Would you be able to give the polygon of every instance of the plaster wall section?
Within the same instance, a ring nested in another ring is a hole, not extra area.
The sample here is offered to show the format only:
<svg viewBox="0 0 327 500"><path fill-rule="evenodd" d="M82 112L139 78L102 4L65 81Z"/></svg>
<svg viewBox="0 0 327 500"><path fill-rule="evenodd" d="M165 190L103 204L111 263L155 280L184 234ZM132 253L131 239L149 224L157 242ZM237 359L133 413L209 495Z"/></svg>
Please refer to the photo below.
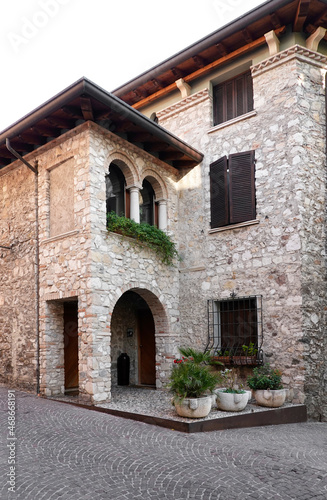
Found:
<svg viewBox="0 0 327 500"><path fill-rule="evenodd" d="M197 104L186 105L187 98L177 106L159 112L160 123L206 154L201 166L184 176L179 183L179 225L180 245L184 255L180 276L180 302L182 339L185 343L205 346L207 339L206 303L208 299L219 299L227 297L233 292L238 296L263 295L263 330L266 361L282 369L284 382L290 389L290 397L295 401L304 402L307 393L310 416L316 416L316 407L324 403L318 379L323 382L324 349L325 265L323 238L325 226L324 98L322 84L324 62L313 53L305 56L302 49L295 49L253 68L254 102L255 116L212 130L210 97ZM223 155L255 149L256 167L256 224L210 234L210 198L209 165ZM308 118L309 133L305 132Z"/></svg>
<svg viewBox="0 0 327 500"><path fill-rule="evenodd" d="M0 245L12 248L8 249L0 248L0 306L1 310L0 321L1 352L0 357L0 378L3 382L32 389L36 388L36 312L35 266L36 258L35 189L35 175L18 161L0 171Z"/></svg>

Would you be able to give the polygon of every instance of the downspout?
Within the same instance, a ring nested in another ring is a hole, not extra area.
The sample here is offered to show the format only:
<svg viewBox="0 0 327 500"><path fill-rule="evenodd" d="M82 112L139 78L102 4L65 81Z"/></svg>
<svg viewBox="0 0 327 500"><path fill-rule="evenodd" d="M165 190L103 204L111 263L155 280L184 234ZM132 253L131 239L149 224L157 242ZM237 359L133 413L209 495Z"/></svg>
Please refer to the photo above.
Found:
<svg viewBox="0 0 327 500"><path fill-rule="evenodd" d="M16 151L11 147L10 142L8 138L6 138L6 146L9 152L28 167L35 175L35 215L36 227L35 232L36 244L35 253L35 282L36 304L36 386L37 384L36 390L38 395L40 392L40 331L39 327L40 307L40 300L39 293L40 289L39 278L39 224L38 201L38 164L37 159L34 167L28 162Z"/></svg>

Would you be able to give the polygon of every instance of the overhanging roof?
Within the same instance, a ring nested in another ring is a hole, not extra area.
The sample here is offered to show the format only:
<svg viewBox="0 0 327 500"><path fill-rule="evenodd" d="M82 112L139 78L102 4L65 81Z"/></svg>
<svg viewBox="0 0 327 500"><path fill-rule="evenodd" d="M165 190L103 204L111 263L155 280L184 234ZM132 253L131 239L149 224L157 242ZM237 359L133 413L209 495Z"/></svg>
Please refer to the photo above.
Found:
<svg viewBox="0 0 327 500"><path fill-rule="evenodd" d="M181 78L188 82L211 71L213 62L231 60L233 53L236 57L245 46L250 51L266 43L264 35L274 29L278 35L285 27L291 25L294 32L304 32L309 36L320 26L327 28L327 0L269 0L236 20L212 33L137 77L113 91L116 96L138 109L164 94L166 89L170 91L177 89L175 81Z"/></svg>
<svg viewBox="0 0 327 500"><path fill-rule="evenodd" d="M201 162L203 158L202 154L175 136L122 101L117 97L98 86L86 78L82 78L69 87L0 133L0 169L16 160L6 147L6 138L10 139L11 147L23 156L56 138L86 121L92 121L122 138L178 169L191 168Z"/></svg>

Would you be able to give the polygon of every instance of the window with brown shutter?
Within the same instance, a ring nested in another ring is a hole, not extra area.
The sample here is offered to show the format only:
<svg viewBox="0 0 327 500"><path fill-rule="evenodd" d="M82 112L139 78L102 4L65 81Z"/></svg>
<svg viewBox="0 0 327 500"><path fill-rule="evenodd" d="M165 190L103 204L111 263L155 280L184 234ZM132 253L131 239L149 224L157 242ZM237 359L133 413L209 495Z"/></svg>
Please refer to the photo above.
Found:
<svg viewBox="0 0 327 500"><path fill-rule="evenodd" d="M217 125L253 110L253 88L251 72L248 71L234 78L219 84L213 88L214 112L214 125Z"/></svg>
<svg viewBox="0 0 327 500"><path fill-rule="evenodd" d="M210 183L211 205L211 228L216 228L228 225L254 220L256 216L255 197L255 172L254 151L248 151L239 153L231 154L228 158L224 156L210 165Z"/></svg>

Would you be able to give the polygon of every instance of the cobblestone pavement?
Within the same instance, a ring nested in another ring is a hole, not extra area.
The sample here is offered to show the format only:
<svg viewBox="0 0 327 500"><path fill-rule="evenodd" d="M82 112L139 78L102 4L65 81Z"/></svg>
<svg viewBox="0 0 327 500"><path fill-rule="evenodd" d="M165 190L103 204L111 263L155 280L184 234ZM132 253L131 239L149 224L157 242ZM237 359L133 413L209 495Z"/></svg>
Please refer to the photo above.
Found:
<svg viewBox="0 0 327 500"><path fill-rule="evenodd" d="M17 391L10 393L5 387L0 387L0 418L1 432L0 469L1 473L0 500L14 499L25 500L103 500L138 500L190 499L203 500L231 500L238 499L327 500L327 423L305 423L191 434L186 434L69 405ZM9 419L8 404L13 409L12 399L15 403L15 420ZM8 491L11 479L15 491ZM14 465L7 463L14 460Z"/></svg>

